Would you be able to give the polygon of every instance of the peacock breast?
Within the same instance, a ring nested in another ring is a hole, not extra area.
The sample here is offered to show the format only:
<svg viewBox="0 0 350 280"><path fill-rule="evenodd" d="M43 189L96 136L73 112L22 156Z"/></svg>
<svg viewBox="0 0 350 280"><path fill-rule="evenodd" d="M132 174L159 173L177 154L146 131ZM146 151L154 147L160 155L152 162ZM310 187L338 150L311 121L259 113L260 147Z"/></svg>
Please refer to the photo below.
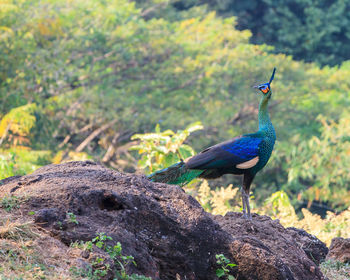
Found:
<svg viewBox="0 0 350 280"><path fill-rule="evenodd" d="M263 168L267 163L269 160L273 150L275 142L275 139L268 137L267 137L260 143L259 148L259 161L256 166L255 169L256 173L257 172Z"/></svg>

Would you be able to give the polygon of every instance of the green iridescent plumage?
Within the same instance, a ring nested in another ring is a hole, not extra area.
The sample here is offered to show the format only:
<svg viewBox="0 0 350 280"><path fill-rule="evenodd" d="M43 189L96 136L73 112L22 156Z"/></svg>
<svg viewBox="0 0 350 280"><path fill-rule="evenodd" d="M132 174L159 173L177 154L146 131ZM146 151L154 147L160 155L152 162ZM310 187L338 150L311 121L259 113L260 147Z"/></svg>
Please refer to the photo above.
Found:
<svg viewBox="0 0 350 280"><path fill-rule="evenodd" d="M187 184L199 176L205 171L201 170L192 170L187 168L185 162L181 161L167 168L157 171L150 175L149 174L149 178L153 181L158 182L162 182L170 184L174 184L182 186Z"/></svg>
<svg viewBox="0 0 350 280"><path fill-rule="evenodd" d="M161 182L171 184L185 185L196 177L208 179L216 178L226 174L230 174L243 175L242 199L244 216L251 219L249 203L249 196L250 186L257 172L261 170L267 163L271 155L276 138L275 131L270 119L268 111L268 103L272 94L270 86L275 74L275 67L269 82L262 84L256 87L263 93L259 106L259 112L258 116L259 122L259 130L255 133L242 135L208 148L196 155L188 159L184 162L182 161L162 170L149 175L149 179L155 182Z"/></svg>

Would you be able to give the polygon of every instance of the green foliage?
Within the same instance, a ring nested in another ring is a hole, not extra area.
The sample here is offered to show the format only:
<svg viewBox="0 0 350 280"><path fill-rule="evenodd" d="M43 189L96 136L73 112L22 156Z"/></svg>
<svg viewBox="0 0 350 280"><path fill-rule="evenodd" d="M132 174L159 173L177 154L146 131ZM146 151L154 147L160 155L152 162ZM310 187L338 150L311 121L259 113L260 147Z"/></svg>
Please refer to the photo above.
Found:
<svg viewBox="0 0 350 280"><path fill-rule="evenodd" d="M239 29L250 29L253 33L252 42L260 44L269 44L275 46L275 52L288 54L299 60L301 59L310 62L317 62L323 65L327 64L330 65L340 64L344 61L350 59L350 39L347 35L350 30L350 15L349 17L350 6L350 2L341 0L331 1L285 0L250 0L246 1L232 0L183 0L177 2L176 5L179 9L187 9L192 6L206 3L212 8L218 11L221 15L228 16L234 15L238 17L238 23Z"/></svg>
<svg viewBox="0 0 350 280"><path fill-rule="evenodd" d="M328 211L326 217L322 219L318 214L313 214L305 208L301 210L302 215L301 218L298 217L287 195L284 191L279 191L272 194L265 202L263 206L257 207L253 210L261 215L268 215L274 219L278 219L283 226L288 227L293 227L302 228L311 234L315 235L329 246L330 246L331 240L336 237L350 238L350 207L338 214Z"/></svg>
<svg viewBox="0 0 350 280"><path fill-rule="evenodd" d="M21 200L16 196L10 195L12 196L4 196L1 200L1 209L2 207L5 211L10 212L14 209L18 209Z"/></svg>
<svg viewBox="0 0 350 280"><path fill-rule="evenodd" d="M216 276L219 278L225 277L223 278L229 280L234 280L235 278L235 277L229 274L230 270L230 269L238 265L231 263L229 259L228 259L222 254L218 254L216 255L217 263L219 266L220 264L220 268L216 269Z"/></svg>
<svg viewBox="0 0 350 280"><path fill-rule="evenodd" d="M284 220L288 218L291 219L291 223L297 218L293 206L292 206L287 194L283 191L278 191L274 193L270 196L270 197L266 199L264 206L268 209L267 212L268 215L273 217L277 217L277 215L280 219L283 215Z"/></svg>
<svg viewBox="0 0 350 280"><path fill-rule="evenodd" d="M195 197L205 210L212 213L216 215L224 215L230 211L242 211L238 205L240 203L240 199L239 195L238 188L234 188L232 184L226 187L217 187L212 190L206 180L202 180L204 181L194 191L186 189L189 192Z"/></svg>
<svg viewBox="0 0 350 280"><path fill-rule="evenodd" d="M46 150L39 151L35 150L31 150L25 147L16 146L18 147L12 147L8 149L0 149L0 169L1 171L0 176L0 180L11 176L22 175L33 172L33 171L42 166L50 163L51 153L50 151L44 151Z"/></svg>
<svg viewBox="0 0 350 280"><path fill-rule="evenodd" d="M138 134L131 137L132 140L136 139L140 140L140 143L130 148L130 150L137 150L142 156L138 164L140 168L144 169L148 168L149 173L150 173L173 164L194 155L194 150L188 145L183 143L192 132L202 129L203 127L199 121L190 125L183 130L177 131L175 134L172 130L160 131L160 126L157 125L154 133Z"/></svg>
<svg viewBox="0 0 350 280"><path fill-rule="evenodd" d="M0 230L1 234L0 259L1 264L0 269L0 279L19 279L69 279L62 270L56 270L58 265L49 265L47 256L43 255L42 248L35 244L35 240L41 237L39 233L32 222L12 222L8 219L5 221L0 221Z"/></svg>
<svg viewBox="0 0 350 280"><path fill-rule="evenodd" d="M69 222L73 223L77 225L79 224L76 218L76 215L74 213L68 212L67 214L69 221Z"/></svg>
<svg viewBox="0 0 350 280"><path fill-rule="evenodd" d="M350 2L340 0L334 1L312 1L302 0L294 1L290 0L286 1L263 0L264 12L262 16L262 25L250 28L255 29L256 35L261 34L260 39L257 35L255 42L262 42L274 45L276 48L276 52L282 52L293 55L297 59L302 59L309 62L318 62L323 65L327 64L331 65L340 64L345 60L350 59L349 36L345 35L350 31L350 18L349 14L350 8Z"/></svg>
<svg viewBox="0 0 350 280"><path fill-rule="evenodd" d="M350 264L348 263L344 263L330 259L320 264L322 265L320 265L321 270L325 277L326 277L331 280L348 280L350 277Z"/></svg>
<svg viewBox="0 0 350 280"><path fill-rule="evenodd" d="M3 117L0 123L0 138L2 139L2 143L6 137L11 141L15 147L19 143L27 143L29 142L26 137L30 134L30 130L35 126L36 120L34 113L36 109L36 104L26 104L28 105L21 106L13 109L7 114Z"/></svg>
<svg viewBox="0 0 350 280"><path fill-rule="evenodd" d="M151 278L141 275L134 274L130 275L126 273L126 266L132 264L136 266L136 263L133 256L126 256L122 254L122 247L120 242L118 242L113 246L107 244L108 241L113 241L112 237L108 236L104 233L99 233L92 241L84 242L81 241L73 243L71 246L85 250L92 251L93 249L93 245L106 252L115 263L117 264L116 269L114 272L116 279L125 280L151 280ZM86 277L87 279L96 280L102 279L111 269L110 264L105 264L105 259L98 257L91 262L92 268L88 269L79 269L75 268L71 269L72 275Z"/></svg>
<svg viewBox="0 0 350 280"><path fill-rule="evenodd" d="M327 120L325 116L319 116L318 119L322 124L320 136L314 136L309 140L301 143L299 146L293 147L292 151L286 158L289 163L288 174L288 184L284 187L288 190L309 188L301 194L311 203L314 200L326 202L333 208L338 209L343 209L345 205L350 205L350 137L350 115L346 114L336 122Z"/></svg>
<svg viewBox="0 0 350 280"><path fill-rule="evenodd" d="M322 218L318 215L312 213L303 207L299 218L287 194L283 191L277 191L267 198L262 206L258 206L251 200L252 211L262 215L267 215L274 219L278 219L283 226L288 227L293 227L302 228L311 234L315 235L329 246L333 238L338 237L350 238L350 207L338 214L328 211L326 217ZM215 214L224 215L230 211L241 212L241 195L237 188L232 188L232 185L211 190L207 182L203 182L196 191L191 190L192 195L194 196L206 211Z"/></svg>
<svg viewBox="0 0 350 280"><path fill-rule="evenodd" d="M6 156L0 154L0 168L1 172L0 179L3 179L8 177L13 176L16 174L15 167L15 162L14 155Z"/></svg>
<svg viewBox="0 0 350 280"><path fill-rule="evenodd" d="M93 242L91 241L85 241L87 242L81 241L77 241L73 243L72 242L70 246L73 248L78 248L84 251L88 251L91 252L93 248Z"/></svg>

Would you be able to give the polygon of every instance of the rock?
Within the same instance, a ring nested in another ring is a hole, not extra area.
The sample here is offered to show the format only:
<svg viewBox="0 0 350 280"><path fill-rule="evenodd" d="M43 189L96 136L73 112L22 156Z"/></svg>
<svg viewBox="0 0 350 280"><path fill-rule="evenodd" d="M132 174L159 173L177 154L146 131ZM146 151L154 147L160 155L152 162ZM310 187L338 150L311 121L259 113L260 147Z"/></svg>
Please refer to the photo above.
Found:
<svg viewBox="0 0 350 280"><path fill-rule="evenodd" d="M36 214L35 215L35 223L39 224L44 227L48 226L58 220L59 216L59 212L57 208L45 208L38 210Z"/></svg>
<svg viewBox="0 0 350 280"><path fill-rule="evenodd" d="M316 265L325 258L328 249L325 245L315 237L306 233L305 231L292 228L285 229L277 220L272 220L270 217L253 214L252 221L247 221L243 219L241 213L228 212L224 217L220 216L212 217L221 225L222 229L231 234L234 240L231 246L231 254L238 265L238 271L244 270L243 275L250 275L245 279L323 279L323 276ZM312 246L307 247L307 244L312 244Z"/></svg>
<svg viewBox="0 0 350 280"><path fill-rule="evenodd" d="M326 257L328 252L328 249L324 243L322 242L316 237L306 232L305 230L292 227L288 228L287 229L289 233L298 245L299 247L303 249L310 259L314 261L318 265L325 260Z"/></svg>
<svg viewBox="0 0 350 280"><path fill-rule="evenodd" d="M39 169L32 174L4 182L0 187L3 195L11 195L11 189L14 195L27 197L18 211L24 213L35 211L35 222L59 241L68 246L75 241L89 241L102 232L114 239L107 244L113 245L120 241L123 249L123 255L132 255L135 259L137 266L131 264L127 266L128 273L138 273L157 279L216 279L215 271L218 267L215 255L222 254L238 265L229 272L239 280L268 279L325 279L317 266L324 256L324 244L312 236L301 230L283 228L278 221L274 221L266 216L253 215L253 221L244 220L241 213L228 213L225 217L212 215L204 211L198 202L177 186L150 182L146 177L121 173L107 169L97 163L89 162L73 162L57 165L49 165ZM82 258L92 258L96 252L89 254L78 253L76 262L86 264ZM68 212L75 215L76 222L69 221ZM105 255L106 262L111 266L110 259Z"/></svg>
<svg viewBox="0 0 350 280"><path fill-rule="evenodd" d="M331 258L339 261L345 263L350 263L350 238L345 239L345 238L338 237L332 239L331 243L327 257L327 260Z"/></svg>

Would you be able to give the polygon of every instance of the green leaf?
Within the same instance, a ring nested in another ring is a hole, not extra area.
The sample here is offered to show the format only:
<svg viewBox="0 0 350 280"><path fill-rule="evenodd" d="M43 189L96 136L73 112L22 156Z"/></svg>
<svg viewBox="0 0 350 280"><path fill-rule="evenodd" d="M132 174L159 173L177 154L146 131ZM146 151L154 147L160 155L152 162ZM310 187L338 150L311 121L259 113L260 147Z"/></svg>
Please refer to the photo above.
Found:
<svg viewBox="0 0 350 280"><path fill-rule="evenodd" d="M99 248L102 248L104 244L102 241L98 241L98 243L97 241L95 245Z"/></svg>
<svg viewBox="0 0 350 280"><path fill-rule="evenodd" d="M184 159L185 159L194 155L194 151L190 146L186 145L181 145L183 146L180 146L178 150L183 160Z"/></svg>
<svg viewBox="0 0 350 280"><path fill-rule="evenodd" d="M216 272L216 276L220 278L225 275L225 271L222 269L217 269Z"/></svg>
<svg viewBox="0 0 350 280"><path fill-rule="evenodd" d="M203 124L202 126L201 122L195 122L193 123L188 126L187 126L185 130L186 130L190 133L195 132L193 131L202 130L203 128Z"/></svg>
<svg viewBox="0 0 350 280"><path fill-rule="evenodd" d="M155 132L158 133L160 133L160 126L158 123L155 128Z"/></svg>
<svg viewBox="0 0 350 280"><path fill-rule="evenodd" d="M163 162L164 166L172 166L170 165L174 164L179 161L179 159L176 154L171 153L166 155L165 155L163 159Z"/></svg>

